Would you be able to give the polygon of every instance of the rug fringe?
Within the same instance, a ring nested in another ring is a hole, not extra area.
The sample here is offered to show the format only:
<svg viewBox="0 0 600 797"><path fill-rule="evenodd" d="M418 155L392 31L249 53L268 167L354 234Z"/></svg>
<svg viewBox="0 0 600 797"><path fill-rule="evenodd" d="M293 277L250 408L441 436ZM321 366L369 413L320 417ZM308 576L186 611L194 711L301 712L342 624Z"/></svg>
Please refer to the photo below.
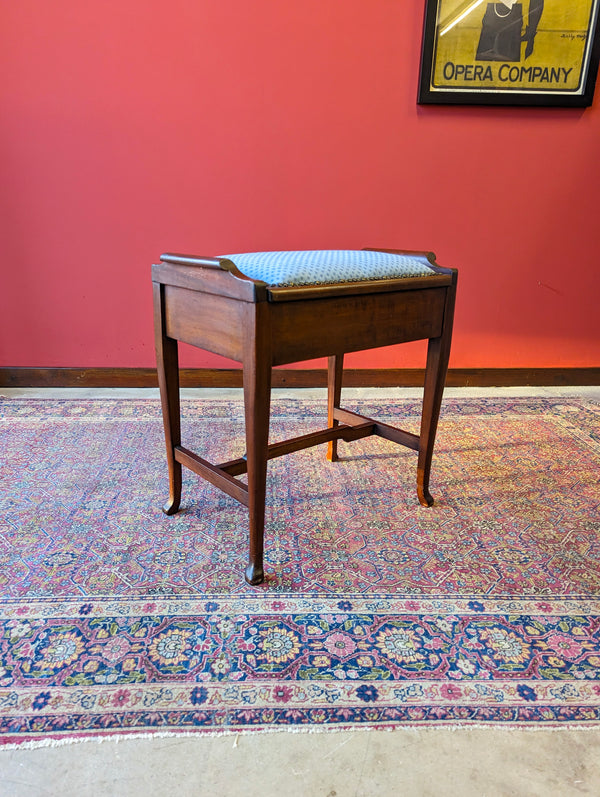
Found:
<svg viewBox="0 0 600 797"><path fill-rule="evenodd" d="M511 733L520 732L530 733L595 732L600 734L600 726L596 724L585 725L572 723L529 725L497 723L475 723L473 724L442 724L434 726L425 724L373 727L352 727L348 726L330 727L315 726L309 727L266 728L237 730L231 729L216 730L139 732L80 736L60 738L45 738L0 744L0 752L12 750L31 750L45 748L56 748L76 744L92 743L101 744L108 742L120 743L130 741L159 739L206 738L234 737L232 748L239 748L240 738L257 735L294 733L299 734L366 733L403 733L415 736L422 733L448 732L457 733L475 731L495 732L499 731Z"/></svg>

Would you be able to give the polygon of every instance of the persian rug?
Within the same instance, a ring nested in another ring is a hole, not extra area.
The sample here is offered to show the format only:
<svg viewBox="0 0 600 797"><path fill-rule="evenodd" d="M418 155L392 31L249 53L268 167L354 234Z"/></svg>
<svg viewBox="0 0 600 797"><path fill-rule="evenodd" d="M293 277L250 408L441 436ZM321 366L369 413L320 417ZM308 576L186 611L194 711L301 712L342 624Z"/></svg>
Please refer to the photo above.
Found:
<svg viewBox="0 0 600 797"><path fill-rule="evenodd" d="M34 744L122 734L195 733L434 726L599 727L600 710L600 403L581 399L445 399L432 471L433 508L421 508L416 497L416 454L377 437L340 445L341 462L328 463L322 446L269 462L265 584L252 588L242 580L247 556L246 509L184 469L183 511L169 519L160 511L168 491L159 401L1 399L0 594L0 743ZM183 444L216 462L244 452L242 402L196 399L183 401ZM325 426L325 402L275 399L272 408L271 441ZM419 401L346 401L347 408L417 432L420 414Z"/></svg>

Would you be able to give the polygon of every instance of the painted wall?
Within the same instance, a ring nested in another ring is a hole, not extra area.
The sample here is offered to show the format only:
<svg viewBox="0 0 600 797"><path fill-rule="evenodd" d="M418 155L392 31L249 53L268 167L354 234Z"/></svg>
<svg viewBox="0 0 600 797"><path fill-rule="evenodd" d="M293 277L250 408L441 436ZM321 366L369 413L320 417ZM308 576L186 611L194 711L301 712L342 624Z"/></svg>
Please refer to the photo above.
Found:
<svg viewBox="0 0 600 797"><path fill-rule="evenodd" d="M589 110L416 107L416 94L424 2L389 0L109 0L89 4L72 0L21 0L2 4L0 60L2 282L0 324L0 365L54 367L150 366L154 364L149 266L165 250L210 254L259 249L393 247L435 250L440 263L461 268L452 367L600 366L599 288L600 99ZM422 366L420 344L349 357L353 367ZM226 365L220 358L189 350L182 360L188 366Z"/></svg>

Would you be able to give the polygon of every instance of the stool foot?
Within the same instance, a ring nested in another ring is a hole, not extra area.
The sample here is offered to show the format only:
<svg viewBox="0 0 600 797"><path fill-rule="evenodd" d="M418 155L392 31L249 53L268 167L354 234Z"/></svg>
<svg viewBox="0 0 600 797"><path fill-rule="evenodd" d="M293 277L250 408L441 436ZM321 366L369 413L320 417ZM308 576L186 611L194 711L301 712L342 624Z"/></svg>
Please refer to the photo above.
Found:
<svg viewBox="0 0 600 797"><path fill-rule="evenodd" d="M170 498L165 504L162 508L162 511L167 515L172 515L178 512L180 505L180 500L175 498Z"/></svg>
<svg viewBox="0 0 600 797"><path fill-rule="evenodd" d="M417 491L419 501L422 506L429 507L434 504L434 500L429 491L423 488L419 487L418 486Z"/></svg>
<svg viewBox="0 0 600 797"><path fill-rule="evenodd" d="M425 479L425 475L418 468L417 475L417 491L418 499L421 505L428 507L433 506L434 500L429 491L429 484L428 486L429 478Z"/></svg>
<svg viewBox="0 0 600 797"><path fill-rule="evenodd" d="M339 457L337 451L337 440L335 441L330 441L328 445L327 460L331 462L335 462L339 461Z"/></svg>
<svg viewBox="0 0 600 797"><path fill-rule="evenodd" d="M254 586L263 583L264 579L264 573L263 566L250 562L245 571L245 579L247 583Z"/></svg>

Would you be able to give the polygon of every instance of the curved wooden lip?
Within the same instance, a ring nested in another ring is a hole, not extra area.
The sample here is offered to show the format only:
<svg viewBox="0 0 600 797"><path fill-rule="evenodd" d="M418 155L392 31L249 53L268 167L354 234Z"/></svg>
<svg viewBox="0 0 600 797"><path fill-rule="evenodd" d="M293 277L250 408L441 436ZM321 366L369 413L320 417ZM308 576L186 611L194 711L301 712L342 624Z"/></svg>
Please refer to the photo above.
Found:
<svg viewBox="0 0 600 797"><path fill-rule="evenodd" d="M227 258L220 258L171 253L163 253L160 258L161 262L178 265L193 266L197 266L205 268L222 270L229 273L234 277L238 279L253 283L258 286L264 287L268 287L269 284L263 281L254 279L242 273L233 261Z"/></svg>

